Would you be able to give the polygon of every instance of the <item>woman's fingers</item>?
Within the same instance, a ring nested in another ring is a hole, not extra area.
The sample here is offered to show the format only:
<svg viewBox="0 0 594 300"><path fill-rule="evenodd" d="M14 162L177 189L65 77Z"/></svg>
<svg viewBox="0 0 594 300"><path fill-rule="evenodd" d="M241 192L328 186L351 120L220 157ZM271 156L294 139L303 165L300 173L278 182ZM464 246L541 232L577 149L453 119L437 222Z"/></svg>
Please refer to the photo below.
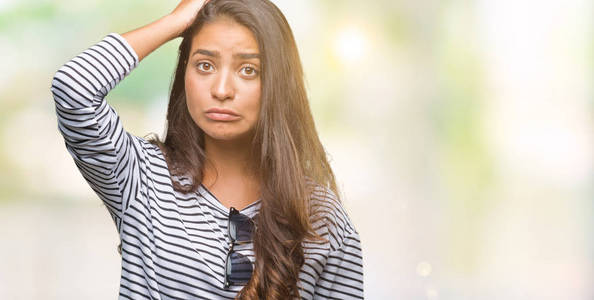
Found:
<svg viewBox="0 0 594 300"><path fill-rule="evenodd" d="M170 14L170 15L179 20L180 23L185 25L182 32L193 23L199 11L203 6L211 0L182 0Z"/></svg>

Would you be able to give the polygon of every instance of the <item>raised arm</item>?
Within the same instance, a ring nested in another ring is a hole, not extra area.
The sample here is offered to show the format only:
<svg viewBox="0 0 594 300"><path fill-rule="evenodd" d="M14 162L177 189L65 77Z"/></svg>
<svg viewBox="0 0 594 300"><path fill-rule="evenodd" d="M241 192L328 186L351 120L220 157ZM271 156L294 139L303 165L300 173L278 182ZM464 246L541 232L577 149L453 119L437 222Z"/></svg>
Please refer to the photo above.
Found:
<svg viewBox="0 0 594 300"><path fill-rule="evenodd" d="M147 164L145 152L150 148L148 142L125 131L118 114L105 100L106 95L135 68L141 59L167 41L182 33L193 20L197 12L205 1L182 1L172 13L152 23L122 35L115 33L111 33L67 62L57 70L52 80L50 89L54 99L58 128L64 139L66 148L73 158L77 167L90 186L103 201L120 232L123 214L132 202L142 198L141 181Z"/></svg>
<svg viewBox="0 0 594 300"><path fill-rule="evenodd" d="M140 61L153 51L165 43L181 35L186 28L193 22L199 9L210 0L182 0L171 13L149 24L131 31L121 34L128 42L136 52Z"/></svg>

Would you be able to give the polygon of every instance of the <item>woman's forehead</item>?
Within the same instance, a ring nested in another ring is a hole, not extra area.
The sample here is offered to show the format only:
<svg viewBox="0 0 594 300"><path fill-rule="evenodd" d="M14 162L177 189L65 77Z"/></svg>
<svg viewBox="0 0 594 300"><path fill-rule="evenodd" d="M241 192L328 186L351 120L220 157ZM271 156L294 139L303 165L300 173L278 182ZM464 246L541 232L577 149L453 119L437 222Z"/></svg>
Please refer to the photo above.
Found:
<svg viewBox="0 0 594 300"><path fill-rule="evenodd" d="M231 54L236 56L246 54L258 54L258 43L253 33L246 27L236 22L232 19L227 17L218 18L211 22L205 23L199 31L192 37L192 56L199 49L207 50L214 56L226 54ZM203 54L208 55L204 50Z"/></svg>

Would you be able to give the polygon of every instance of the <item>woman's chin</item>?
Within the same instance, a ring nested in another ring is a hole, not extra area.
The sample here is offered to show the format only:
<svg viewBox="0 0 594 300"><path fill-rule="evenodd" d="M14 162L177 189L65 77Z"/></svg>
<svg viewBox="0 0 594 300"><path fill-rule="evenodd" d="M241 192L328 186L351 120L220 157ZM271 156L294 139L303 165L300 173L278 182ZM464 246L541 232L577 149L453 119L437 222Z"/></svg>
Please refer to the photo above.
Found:
<svg viewBox="0 0 594 300"><path fill-rule="evenodd" d="M224 130L204 130L205 133L210 139L218 141L224 141L228 142L233 141L238 141L246 138L247 136L247 132L240 131Z"/></svg>

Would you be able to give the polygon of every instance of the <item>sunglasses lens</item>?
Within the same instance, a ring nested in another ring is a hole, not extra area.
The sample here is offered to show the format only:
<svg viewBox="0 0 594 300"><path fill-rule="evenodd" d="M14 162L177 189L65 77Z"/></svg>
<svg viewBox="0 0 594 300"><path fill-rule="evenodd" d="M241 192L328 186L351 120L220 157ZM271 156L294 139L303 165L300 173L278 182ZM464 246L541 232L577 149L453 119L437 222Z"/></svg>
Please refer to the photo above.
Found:
<svg viewBox="0 0 594 300"><path fill-rule="evenodd" d="M253 267L251 261L245 256L233 250L233 245L238 242L248 242L252 240L252 235L255 228L255 221L246 215L240 213L235 208L231 207L230 209L228 226L229 236L232 241L230 252L227 257L225 269L226 280L225 285L226 288L233 284L246 284L250 279L253 272ZM254 219L257 217L257 214Z"/></svg>
<svg viewBox="0 0 594 300"><path fill-rule="evenodd" d="M243 242L250 241L252 238L253 229L254 225L252 220L248 217L242 214L232 214L230 217L229 227L229 231L230 237L234 240L238 242Z"/></svg>
<svg viewBox="0 0 594 300"><path fill-rule="evenodd" d="M235 283L247 283L251 277L253 270L252 264L249 259L245 256L241 254L236 252L232 252L229 257L227 261L227 267L226 269L228 281Z"/></svg>

